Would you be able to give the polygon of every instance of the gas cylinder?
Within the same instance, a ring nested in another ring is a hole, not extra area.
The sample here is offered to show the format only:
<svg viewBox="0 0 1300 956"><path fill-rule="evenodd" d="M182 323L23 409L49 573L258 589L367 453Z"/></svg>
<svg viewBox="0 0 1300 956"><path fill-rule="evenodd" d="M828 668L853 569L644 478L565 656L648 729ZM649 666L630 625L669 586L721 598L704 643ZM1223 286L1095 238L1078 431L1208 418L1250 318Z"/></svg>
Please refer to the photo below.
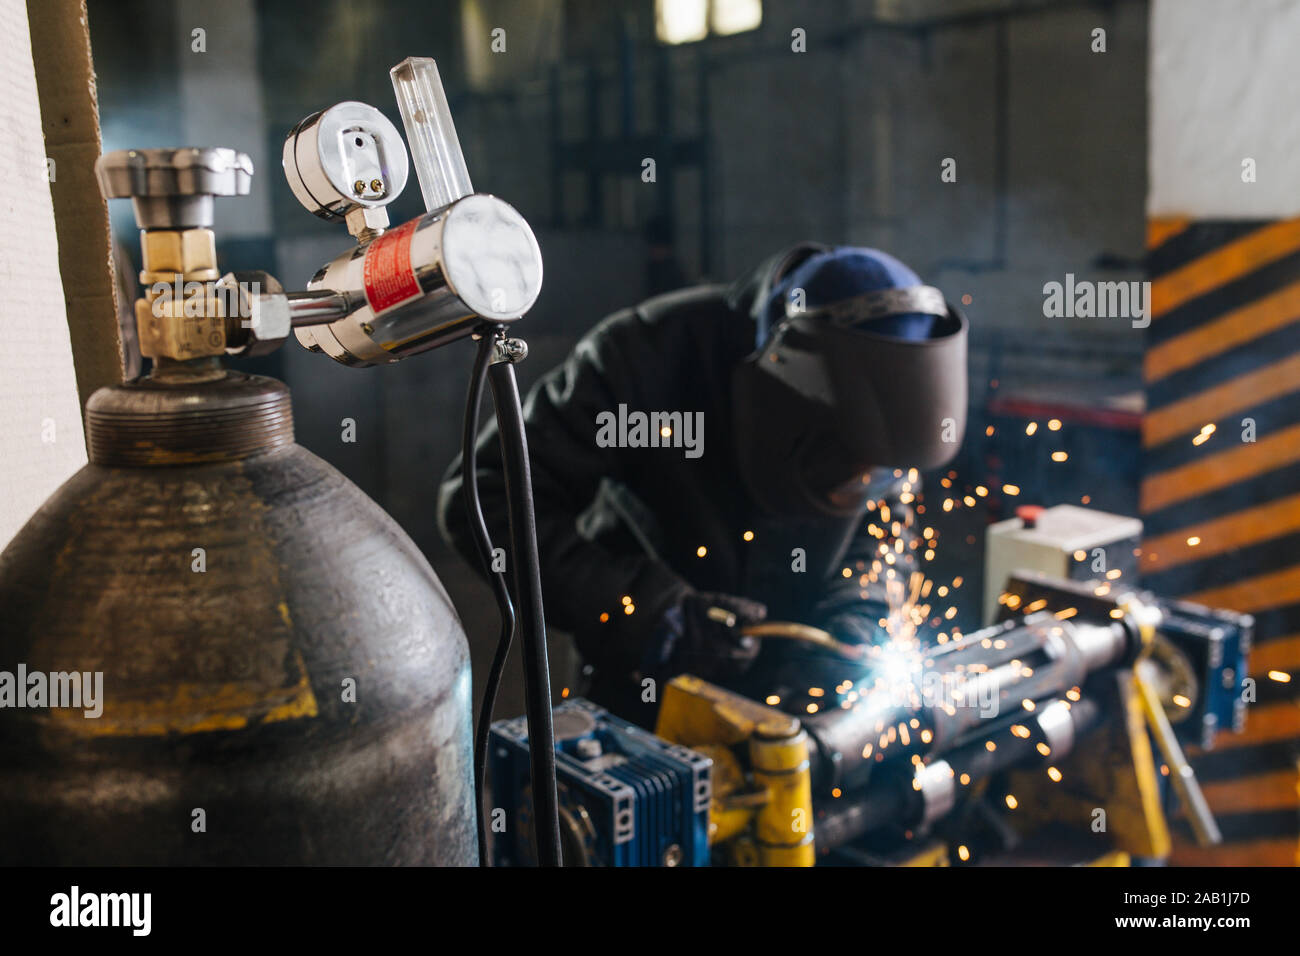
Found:
<svg viewBox="0 0 1300 956"><path fill-rule="evenodd" d="M212 316L188 316L146 299L137 305L142 345L155 363L150 377L97 391L86 404L88 463L52 495L0 556L0 864L474 864L477 858L472 779L471 691L467 642L455 610L431 566L392 518L334 468L294 442L291 394L281 382L223 368L220 356L240 334ZM247 192L252 163L232 150L154 150L123 153L99 170L109 194L133 197L145 248L144 286L166 278L210 284L216 276L211 227L212 197Z"/></svg>

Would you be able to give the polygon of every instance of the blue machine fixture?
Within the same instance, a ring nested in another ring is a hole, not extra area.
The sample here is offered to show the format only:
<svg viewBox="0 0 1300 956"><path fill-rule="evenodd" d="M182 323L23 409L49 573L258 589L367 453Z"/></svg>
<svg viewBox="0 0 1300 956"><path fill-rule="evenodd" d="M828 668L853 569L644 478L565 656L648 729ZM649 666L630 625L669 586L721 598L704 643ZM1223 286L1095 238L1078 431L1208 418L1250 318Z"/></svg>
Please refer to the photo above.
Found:
<svg viewBox="0 0 1300 956"><path fill-rule="evenodd" d="M574 699L555 708L554 721L564 856L566 865L629 866L704 866L709 864L708 828L712 760L696 751L667 741L614 716L586 699ZM494 866L532 865L531 814L527 723L522 717L493 723L490 740L491 819L505 821L506 830L490 834Z"/></svg>

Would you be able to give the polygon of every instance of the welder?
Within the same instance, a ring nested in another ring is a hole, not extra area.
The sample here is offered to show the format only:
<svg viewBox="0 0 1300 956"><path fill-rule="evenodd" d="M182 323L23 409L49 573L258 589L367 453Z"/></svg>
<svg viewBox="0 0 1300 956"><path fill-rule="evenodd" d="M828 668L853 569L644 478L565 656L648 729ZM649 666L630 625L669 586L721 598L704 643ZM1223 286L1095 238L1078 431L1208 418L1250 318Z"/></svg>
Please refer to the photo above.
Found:
<svg viewBox="0 0 1300 956"><path fill-rule="evenodd" d="M579 691L628 719L648 726L654 720L657 685L684 672L750 693L759 677L788 665L789 642L759 642L741 630L765 618L820 625L844 642L878 641L891 580L904 580L918 562L913 500L919 491L919 469L938 468L957 453L967 417L966 319L899 260L877 250L802 243L779 253L733 285L708 285L661 295L607 317L582 338L564 362L535 383L525 405L547 620L574 636L590 683ZM493 425L479 436L477 456L483 508L494 543L508 541L499 438ZM440 488L439 517L444 536L476 567L458 458ZM637 414L656 425L658 442L610 426ZM694 424L691 448L673 439L676 422Z"/></svg>

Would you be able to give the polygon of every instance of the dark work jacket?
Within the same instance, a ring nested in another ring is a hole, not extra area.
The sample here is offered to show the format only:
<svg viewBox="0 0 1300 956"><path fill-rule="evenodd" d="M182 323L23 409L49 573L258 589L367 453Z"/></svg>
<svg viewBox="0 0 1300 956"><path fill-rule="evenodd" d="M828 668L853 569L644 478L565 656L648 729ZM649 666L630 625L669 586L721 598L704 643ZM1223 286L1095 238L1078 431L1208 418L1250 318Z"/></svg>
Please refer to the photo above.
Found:
<svg viewBox="0 0 1300 956"><path fill-rule="evenodd" d="M890 526L898 521L904 546L892 566L905 577L916 561L911 508L898 502L904 479L896 471L875 470L862 509L848 513L794 519L766 513L753 500L740 474L732 437L732 372L755 348L755 324L749 313L754 284L707 286L670 293L607 317L580 340L564 363L535 383L525 403L547 622L573 635L583 659L595 671L587 695L627 718L648 724L639 681L646 675L663 681L673 674L642 674L661 616L690 589L740 595L766 603L770 619L832 626L840 636L869 640L884 609L883 584L860 582L885 547L894 549ZM617 412L621 403L631 412L703 412L703 455L689 459L682 447L599 447L596 439L600 412ZM479 483L487 524L495 546L508 549L507 511L498 434L494 423L481 433L478 444ZM439 499L439 522L445 536L475 568L482 568L467 527L459 456L446 474ZM792 642L768 640L752 675L782 670ZM880 520L882 502L891 510L888 526Z"/></svg>

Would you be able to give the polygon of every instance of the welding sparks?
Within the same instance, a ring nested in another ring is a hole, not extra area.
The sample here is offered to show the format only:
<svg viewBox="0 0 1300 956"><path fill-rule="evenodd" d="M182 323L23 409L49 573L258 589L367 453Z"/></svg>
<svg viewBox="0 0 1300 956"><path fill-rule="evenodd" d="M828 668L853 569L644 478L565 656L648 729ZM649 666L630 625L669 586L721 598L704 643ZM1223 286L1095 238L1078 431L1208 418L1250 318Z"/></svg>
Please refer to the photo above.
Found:
<svg viewBox="0 0 1300 956"><path fill-rule="evenodd" d="M918 493L916 506L891 516L887 503L878 499L867 504L873 519L864 529L880 543L869 568L859 560L857 570L847 567L841 569L842 578L856 581L864 599L870 599L869 584L884 584L885 611L878 622L889 638L869 652L875 684L913 698L919 698L918 681L923 667L934 663L925 659L919 629L928 624L938 626L943 619L954 620L959 609L953 604L934 609L927 601L933 589L943 598L962 585L962 577L955 577L949 585L937 586L923 571L908 571L905 566L908 544L901 540L906 528L913 527L913 518L925 512ZM920 721L913 720L910 725L879 723L879 743L863 745L862 759L882 760L886 748L900 739L904 747L916 746L915 737L928 746L934 741L933 730L920 728ZM856 685L851 680L835 685L838 707L849 709L869 703L872 696L864 686L845 694ZM950 471L940 482L954 492L942 505L947 512L976 505L975 498L954 484L958 472ZM934 528L925 525L911 547L920 559L931 562L936 556L938 534ZM804 705L810 714L831 704L823 702ZM915 468L908 472L908 482L920 480ZM950 640L945 633L935 638L939 645ZM988 493L988 488L981 486L975 492L984 498ZM959 640L959 630L952 629L952 640ZM942 706L950 715L956 711L946 704Z"/></svg>

